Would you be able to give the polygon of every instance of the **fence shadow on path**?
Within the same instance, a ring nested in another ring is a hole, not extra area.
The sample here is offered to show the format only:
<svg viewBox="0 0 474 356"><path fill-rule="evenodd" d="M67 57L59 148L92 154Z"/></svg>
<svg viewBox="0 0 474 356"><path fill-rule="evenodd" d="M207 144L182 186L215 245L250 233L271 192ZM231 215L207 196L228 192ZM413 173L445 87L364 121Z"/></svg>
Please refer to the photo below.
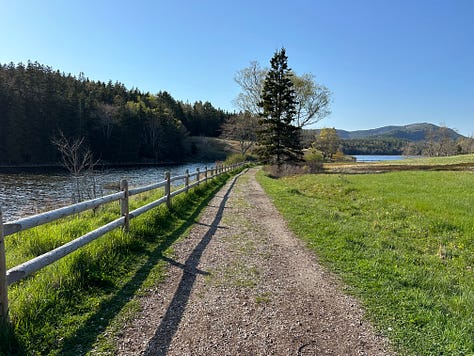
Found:
<svg viewBox="0 0 474 356"><path fill-rule="evenodd" d="M241 174L234 177L218 207L218 209L213 221L209 226L208 230L189 256L185 263L178 266L183 269L183 274L181 280L164 316L153 337L148 343L145 355L151 356L166 355L170 346L172 339L178 328L185 310L189 297L198 274L206 274L206 272L201 271L197 268L203 253L218 229L220 228L219 224L222 218L226 203L237 179Z"/></svg>
<svg viewBox="0 0 474 356"><path fill-rule="evenodd" d="M189 227L195 223L202 210L207 206L214 196L214 193L219 191L222 186L217 186L211 195L200 203L192 213L187 217L187 221L180 226L168 237L152 251L151 251L144 256L145 260L142 266L128 282L118 291L113 294L110 299L102 303L98 311L94 313L74 335L65 338L62 349L60 355L75 355L84 354L92 349L93 345L96 340L98 335L106 328L113 319L135 294L147 277L155 265L161 260L166 260L162 253L176 241ZM96 332L91 332L91 329L96 329Z"/></svg>

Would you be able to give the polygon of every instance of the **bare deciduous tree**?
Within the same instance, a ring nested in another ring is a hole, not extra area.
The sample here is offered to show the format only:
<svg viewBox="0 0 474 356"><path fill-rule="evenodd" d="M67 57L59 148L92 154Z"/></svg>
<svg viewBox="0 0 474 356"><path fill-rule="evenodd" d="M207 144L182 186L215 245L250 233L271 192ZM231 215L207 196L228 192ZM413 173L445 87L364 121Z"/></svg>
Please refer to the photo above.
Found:
<svg viewBox="0 0 474 356"><path fill-rule="evenodd" d="M302 128L313 124L321 120L330 114L330 101L331 93L327 87L319 84L315 81L315 76L309 73L298 76L293 73L291 78L296 96L296 114L293 124L297 127ZM243 112L248 112L255 116L259 116L261 109L258 104L260 102L265 78L269 69L262 68L257 61L252 61L250 66L240 70L236 74L234 79L241 88L241 91L233 102L235 106Z"/></svg>
<svg viewBox="0 0 474 356"><path fill-rule="evenodd" d="M459 153L463 154L474 153L474 137L472 136L470 137L463 137L457 140L456 145L457 143Z"/></svg>
<svg viewBox="0 0 474 356"><path fill-rule="evenodd" d="M84 137L71 140L66 137L62 131L60 131L58 136L52 139L52 142L57 148L61 154L62 161L63 165L72 175L77 176L83 172L84 170L93 168L98 163L94 161L92 151L83 147Z"/></svg>
<svg viewBox="0 0 474 356"><path fill-rule="evenodd" d="M252 61L249 66L238 71L235 76L234 79L241 88L242 90L234 101L234 105L243 112L247 112L253 115L258 116L261 110L258 104L261 100L261 95L263 88L264 82L268 69L263 69L257 61Z"/></svg>
<svg viewBox="0 0 474 356"><path fill-rule="evenodd" d="M222 136L229 139L233 139L239 141L240 150L242 155L245 155L254 145L256 141L257 137L256 133L258 124L258 118L252 115L248 112L242 113L232 116L223 124L222 129Z"/></svg>
<svg viewBox="0 0 474 356"><path fill-rule="evenodd" d="M450 135L449 130L446 126L442 126L436 129L430 129L426 137L426 147L423 154L430 156L447 156L452 155L456 153L456 144L454 139Z"/></svg>
<svg viewBox="0 0 474 356"><path fill-rule="evenodd" d="M319 84L315 81L314 75L310 74L304 74L301 76L293 76L292 79L296 95L296 111L295 126L302 128L309 126L318 122L330 114L329 106L331 93L327 87Z"/></svg>
<svg viewBox="0 0 474 356"><path fill-rule="evenodd" d="M98 103L97 106L97 113L102 130L103 135L107 141L109 140L112 134L113 127L117 122L117 117L118 107L110 104L104 103Z"/></svg>
<svg viewBox="0 0 474 356"><path fill-rule="evenodd" d="M94 168L98 162L94 160L92 151L84 146L84 138L68 139L61 130L58 135L52 139L52 143L56 146L61 155L62 163L64 167L68 170L75 179L76 185L76 195L73 199L73 201L82 201L84 197L85 192L90 199L97 195L97 191L94 177L92 175L92 190L89 194L89 190L85 188L87 184L85 180L81 183L79 179L82 173L88 172L92 174Z"/></svg>

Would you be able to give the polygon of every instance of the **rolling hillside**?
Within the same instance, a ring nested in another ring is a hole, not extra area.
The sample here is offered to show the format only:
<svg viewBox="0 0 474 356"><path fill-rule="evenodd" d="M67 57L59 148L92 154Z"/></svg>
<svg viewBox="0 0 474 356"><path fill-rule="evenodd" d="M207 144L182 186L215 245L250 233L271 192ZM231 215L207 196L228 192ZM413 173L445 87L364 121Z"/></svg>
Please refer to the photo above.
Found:
<svg viewBox="0 0 474 356"><path fill-rule="evenodd" d="M427 135L431 132L435 132L441 129L439 126L427 123L417 123L403 126L386 126L378 128L366 130L349 131L341 130L337 130L340 138L344 139L355 139L378 138L383 139L392 138L410 141L421 141L426 139ZM452 129L448 128L449 136L454 139L457 139L463 136Z"/></svg>
<svg viewBox="0 0 474 356"><path fill-rule="evenodd" d="M406 152L406 147L417 147L416 152L411 154L421 154L424 146L423 142L428 141L438 141L443 137L447 136L454 141L464 137L452 129L428 123L416 123L403 126L387 126L365 130L349 131L337 129L337 133L342 140L342 149L344 153L352 155L363 154L393 154L397 155ZM303 137L303 143L305 147L309 147L320 130L304 130Z"/></svg>

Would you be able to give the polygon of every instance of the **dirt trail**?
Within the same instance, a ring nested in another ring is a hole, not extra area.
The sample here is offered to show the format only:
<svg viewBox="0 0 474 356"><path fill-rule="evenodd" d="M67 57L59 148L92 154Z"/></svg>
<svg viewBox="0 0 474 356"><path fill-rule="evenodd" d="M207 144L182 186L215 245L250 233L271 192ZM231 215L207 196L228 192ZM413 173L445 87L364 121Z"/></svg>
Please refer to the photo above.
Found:
<svg viewBox="0 0 474 356"><path fill-rule="evenodd" d="M343 293L340 282L330 273L319 265L315 256L287 229L286 224L256 181L254 168L233 179L213 199L186 239L176 244L174 258L169 260L169 274L166 282L141 300L142 310L135 320L129 324L118 341L119 355L390 355L386 340L377 335L365 319L357 301Z"/></svg>

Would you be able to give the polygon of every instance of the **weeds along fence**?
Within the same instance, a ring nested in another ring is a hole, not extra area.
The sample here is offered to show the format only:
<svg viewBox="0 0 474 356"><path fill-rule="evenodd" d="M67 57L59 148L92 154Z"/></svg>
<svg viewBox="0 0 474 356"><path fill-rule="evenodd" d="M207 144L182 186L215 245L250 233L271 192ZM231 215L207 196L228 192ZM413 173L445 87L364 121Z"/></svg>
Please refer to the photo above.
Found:
<svg viewBox="0 0 474 356"><path fill-rule="evenodd" d="M127 180L120 181L120 191L116 193L71 205L11 222L3 223L2 212L0 206L0 318L8 321L8 286L34 273L73 252L111 231L120 227L127 232L129 228L130 220L162 204L166 204L168 208L171 208L173 197L186 192L197 185L222 174L242 167L246 163L238 163L226 166L221 165L208 169L207 167L202 171L198 168L192 174L187 169L184 175L171 177L169 172L165 172L165 179L160 182L141 187L129 189ZM63 245L12 268L6 270L5 237L23 231L66 217L89 210L95 209L102 205L114 201L120 201L120 217ZM158 199L129 212L129 197L138 194L158 189L164 187L164 195ZM171 182L184 181L183 185L173 191Z"/></svg>

